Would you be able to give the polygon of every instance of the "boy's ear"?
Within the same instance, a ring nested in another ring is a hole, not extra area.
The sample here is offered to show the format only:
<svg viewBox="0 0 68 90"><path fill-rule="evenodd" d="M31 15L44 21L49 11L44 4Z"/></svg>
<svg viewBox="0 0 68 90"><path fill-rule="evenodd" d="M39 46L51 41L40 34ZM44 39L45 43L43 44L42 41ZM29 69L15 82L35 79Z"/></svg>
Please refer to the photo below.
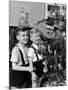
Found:
<svg viewBox="0 0 68 90"><path fill-rule="evenodd" d="M16 39L19 40L19 35L18 36L17 34Z"/></svg>

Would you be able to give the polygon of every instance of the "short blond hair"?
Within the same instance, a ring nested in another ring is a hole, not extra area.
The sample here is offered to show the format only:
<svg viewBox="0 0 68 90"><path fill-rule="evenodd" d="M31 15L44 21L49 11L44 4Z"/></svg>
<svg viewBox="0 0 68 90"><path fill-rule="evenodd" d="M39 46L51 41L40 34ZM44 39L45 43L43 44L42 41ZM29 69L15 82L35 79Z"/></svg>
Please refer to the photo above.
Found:
<svg viewBox="0 0 68 90"><path fill-rule="evenodd" d="M34 35L32 34L37 34L37 33L41 36L42 35L41 31L36 28L33 28L30 32L30 36Z"/></svg>

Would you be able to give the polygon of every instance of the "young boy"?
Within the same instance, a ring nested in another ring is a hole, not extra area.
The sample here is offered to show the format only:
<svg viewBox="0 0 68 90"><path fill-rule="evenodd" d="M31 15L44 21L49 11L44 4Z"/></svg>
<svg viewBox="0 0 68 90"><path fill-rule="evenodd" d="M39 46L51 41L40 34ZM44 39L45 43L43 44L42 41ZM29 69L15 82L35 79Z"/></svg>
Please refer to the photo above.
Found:
<svg viewBox="0 0 68 90"><path fill-rule="evenodd" d="M35 29L34 29L30 31L30 38L33 43L32 44L30 48L29 47L28 56L29 60L31 69L33 70L32 73L32 87L37 87L37 78L42 76L43 73L44 75L43 69L44 65L43 64L43 55L42 44L41 46L42 42L41 37L41 32L39 30Z"/></svg>
<svg viewBox="0 0 68 90"><path fill-rule="evenodd" d="M28 50L27 45L29 39L28 30L27 28L18 28L16 32L16 38L18 41L18 42L13 49L12 52L11 56L12 68L10 72L10 81L9 85L10 83L10 88L18 88L29 87L30 82L31 78L30 80L31 75L30 72L32 71L29 65L27 54Z"/></svg>

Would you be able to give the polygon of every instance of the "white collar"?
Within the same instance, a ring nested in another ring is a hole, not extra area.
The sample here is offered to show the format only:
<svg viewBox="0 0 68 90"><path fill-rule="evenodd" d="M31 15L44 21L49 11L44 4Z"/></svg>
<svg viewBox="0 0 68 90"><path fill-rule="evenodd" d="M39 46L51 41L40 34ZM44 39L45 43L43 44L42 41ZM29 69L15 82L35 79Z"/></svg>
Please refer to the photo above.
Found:
<svg viewBox="0 0 68 90"><path fill-rule="evenodd" d="M24 48L25 47L21 47L23 46L19 43L16 45L18 45L24 57L25 60L26 54Z"/></svg>
<svg viewBox="0 0 68 90"><path fill-rule="evenodd" d="M20 43L19 43L16 45L19 46L19 47L22 52L24 48L23 47Z"/></svg>
<svg viewBox="0 0 68 90"><path fill-rule="evenodd" d="M39 49L37 45L33 43L32 46L36 48L38 50Z"/></svg>

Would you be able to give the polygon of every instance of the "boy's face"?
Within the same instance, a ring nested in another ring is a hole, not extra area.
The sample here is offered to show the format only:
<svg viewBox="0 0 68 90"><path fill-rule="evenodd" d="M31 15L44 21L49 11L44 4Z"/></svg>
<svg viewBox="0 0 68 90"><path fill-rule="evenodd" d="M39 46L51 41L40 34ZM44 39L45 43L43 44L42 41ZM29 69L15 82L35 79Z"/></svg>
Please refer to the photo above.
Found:
<svg viewBox="0 0 68 90"><path fill-rule="evenodd" d="M25 44L27 44L28 40L29 40L28 31L20 31L18 35L17 34L17 39L20 43Z"/></svg>
<svg viewBox="0 0 68 90"><path fill-rule="evenodd" d="M31 36L31 41L32 39L33 43L38 44L40 43L41 39L40 35L38 34L40 33L33 33Z"/></svg>

